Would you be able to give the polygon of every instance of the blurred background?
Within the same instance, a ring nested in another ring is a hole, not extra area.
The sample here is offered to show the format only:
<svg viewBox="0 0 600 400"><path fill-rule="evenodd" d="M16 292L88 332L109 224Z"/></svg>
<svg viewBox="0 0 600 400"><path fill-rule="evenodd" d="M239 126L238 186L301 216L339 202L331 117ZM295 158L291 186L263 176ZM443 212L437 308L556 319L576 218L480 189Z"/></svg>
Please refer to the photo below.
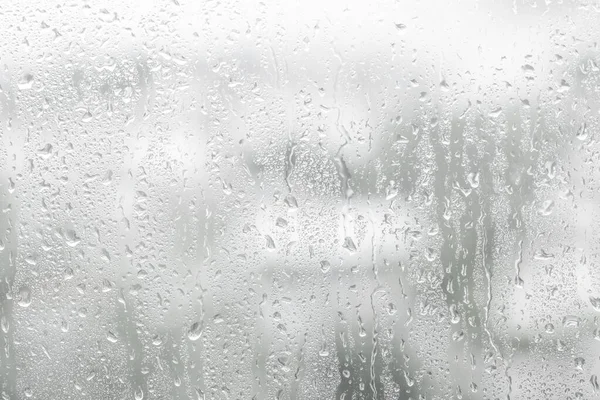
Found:
<svg viewBox="0 0 600 400"><path fill-rule="evenodd" d="M512 0L506 1L244 1L140 0L8 1L0 6L0 388L2 399L480 399L589 399L600 395L600 283L598 226L600 219L600 145L596 142L600 105L599 1Z"/></svg>

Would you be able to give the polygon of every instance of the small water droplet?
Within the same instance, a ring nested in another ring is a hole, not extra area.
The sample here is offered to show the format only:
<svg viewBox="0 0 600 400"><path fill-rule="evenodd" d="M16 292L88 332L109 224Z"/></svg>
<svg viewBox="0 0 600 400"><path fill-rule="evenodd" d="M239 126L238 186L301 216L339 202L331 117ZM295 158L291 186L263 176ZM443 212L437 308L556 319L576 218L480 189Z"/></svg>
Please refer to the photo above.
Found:
<svg viewBox="0 0 600 400"><path fill-rule="evenodd" d="M30 74L26 74L19 80L18 85L19 90L28 90L32 88L35 80L34 81L34 76Z"/></svg>
<svg viewBox="0 0 600 400"><path fill-rule="evenodd" d="M550 200L546 200L538 210L538 213L543 216L547 216L553 213L554 205L555 205L554 201Z"/></svg>
<svg viewBox="0 0 600 400"><path fill-rule="evenodd" d="M270 250L274 250L276 247L274 241L270 235L265 235L266 243L266 247Z"/></svg>
<svg viewBox="0 0 600 400"><path fill-rule="evenodd" d="M37 155L43 159L48 159L52 154L53 146L50 144L46 144L45 146L37 151Z"/></svg>
<svg viewBox="0 0 600 400"><path fill-rule="evenodd" d="M342 247L346 249L352 253L357 251L357 248L352 238L350 237L346 237L344 243Z"/></svg>
<svg viewBox="0 0 600 400"><path fill-rule="evenodd" d="M81 239L79 238L74 230L66 230L65 234L65 238L66 242L70 247L74 247L78 245L80 243Z"/></svg>
<svg viewBox="0 0 600 400"><path fill-rule="evenodd" d="M108 331L106 337L108 341L112 343L116 343L118 341L118 337L113 333L114 332Z"/></svg>
<svg viewBox="0 0 600 400"><path fill-rule="evenodd" d="M197 322L196 322L191 325L191 326L187 333L188 339L191 341L195 341L199 339L201 337L202 333L202 329L201 325Z"/></svg>
<svg viewBox="0 0 600 400"><path fill-rule="evenodd" d="M278 217L276 221L276 226L279 227L283 228L287 226L288 224L287 220L283 219L285 218Z"/></svg>
<svg viewBox="0 0 600 400"><path fill-rule="evenodd" d="M31 292L28 286L21 286L19 290L17 304L22 307L29 307L31 303Z"/></svg>
<svg viewBox="0 0 600 400"><path fill-rule="evenodd" d="M3 333L8 333L10 326L9 328L9 323L6 317L3 315L4 316L0 317L0 326L1 328Z"/></svg>

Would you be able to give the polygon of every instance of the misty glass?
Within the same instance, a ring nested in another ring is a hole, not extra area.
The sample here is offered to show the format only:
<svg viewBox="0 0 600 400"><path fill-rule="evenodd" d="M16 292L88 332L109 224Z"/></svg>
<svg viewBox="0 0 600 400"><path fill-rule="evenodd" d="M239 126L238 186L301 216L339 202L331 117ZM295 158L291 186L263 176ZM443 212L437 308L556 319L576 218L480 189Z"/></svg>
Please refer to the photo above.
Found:
<svg viewBox="0 0 600 400"><path fill-rule="evenodd" d="M600 144L597 140L600 115L600 3L596 0L423 1L411 0L288 1L222 0L4 0L0 5L0 399L283 399L589 399L600 395Z"/></svg>

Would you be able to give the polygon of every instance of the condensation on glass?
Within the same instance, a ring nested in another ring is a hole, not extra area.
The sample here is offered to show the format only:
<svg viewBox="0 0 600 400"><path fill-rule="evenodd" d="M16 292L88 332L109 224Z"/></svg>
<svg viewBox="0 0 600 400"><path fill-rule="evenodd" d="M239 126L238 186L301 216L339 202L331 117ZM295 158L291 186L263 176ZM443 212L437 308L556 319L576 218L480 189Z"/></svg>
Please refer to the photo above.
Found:
<svg viewBox="0 0 600 400"><path fill-rule="evenodd" d="M600 146L597 140L600 104L600 4L596 0L368 1L22 0L6 1L0 6L0 389L1 399L487 399L588 399L600 395L600 246Z"/></svg>

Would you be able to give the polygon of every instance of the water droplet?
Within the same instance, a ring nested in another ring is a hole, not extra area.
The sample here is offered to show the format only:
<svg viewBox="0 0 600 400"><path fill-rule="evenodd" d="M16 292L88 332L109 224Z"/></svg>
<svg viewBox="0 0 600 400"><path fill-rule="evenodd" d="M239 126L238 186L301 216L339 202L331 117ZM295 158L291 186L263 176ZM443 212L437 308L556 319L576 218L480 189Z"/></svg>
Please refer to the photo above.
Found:
<svg viewBox="0 0 600 400"><path fill-rule="evenodd" d="M567 328L574 327L579 327L581 320L580 318L574 315L568 315L564 317L563 317L562 321L563 327Z"/></svg>
<svg viewBox="0 0 600 400"><path fill-rule="evenodd" d="M27 286L21 286L19 290L17 304L22 307L29 307L31 303L31 291L29 287Z"/></svg>
<svg viewBox="0 0 600 400"><path fill-rule="evenodd" d="M88 109L83 115L81 119L82 122L87 122L91 121L93 117L90 111Z"/></svg>
<svg viewBox="0 0 600 400"><path fill-rule="evenodd" d="M18 85L19 90L28 90L32 88L35 80L34 81L34 76L30 74L26 74L19 80Z"/></svg>
<svg viewBox="0 0 600 400"><path fill-rule="evenodd" d="M357 251L357 248L352 238L350 237L346 237L344 241L344 243L342 247L346 249L350 252L353 253Z"/></svg>
<svg viewBox="0 0 600 400"><path fill-rule="evenodd" d="M30 265L33 266L37 265L38 257L39 256L35 254L31 254L33 255L30 255L25 258L25 262Z"/></svg>
<svg viewBox="0 0 600 400"><path fill-rule="evenodd" d="M583 122L577 131L576 135L577 139L581 140L582 141L586 139L587 139L588 135L587 128L587 124L584 122Z"/></svg>
<svg viewBox="0 0 600 400"><path fill-rule="evenodd" d="M594 297L590 296L589 299L590 303L595 310L600 312L600 297Z"/></svg>
<svg viewBox="0 0 600 400"><path fill-rule="evenodd" d="M551 214L552 214L554 207L554 201L550 200L546 200L538 210L538 213L543 216L547 216Z"/></svg>
<svg viewBox="0 0 600 400"><path fill-rule="evenodd" d="M187 333L188 339L191 341L197 341L202 335L202 329L201 325L197 322L196 322L191 325L191 326Z"/></svg>
<svg viewBox="0 0 600 400"><path fill-rule="evenodd" d="M68 268L65 268L63 276L64 280L69 280L73 278L74 276L74 272L72 268L70 267L66 267Z"/></svg>
<svg viewBox="0 0 600 400"><path fill-rule="evenodd" d="M74 247L78 245L80 243L81 239L79 238L74 230L66 230L65 234L65 238L66 242L70 247Z"/></svg>
<svg viewBox="0 0 600 400"><path fill-rule="evenodd" d="M287 226L288 224L287 220L283 219L285 218L278 217L276 221L276 226L279 227L283 228Z"/></svg>
<svg viewBox="0 0 600 400"><path fill-rule="evenodd" d="M266 243L266 247L270 250L275 250L276 247L274 241L270 235L265 235Z"/></svg>
<svg viewBox="0 0 600 400"><path fill-rule="evenodd" d="M37 151L37 155L43 159L49 159L52 154L53 146L50 144L46 144L45 146Z"/></svg>
<svg viewBox="0 0 600 400"><path fill-rule="evenodd" d="M106 337L108 341L112 343L116 343L118 340L118 338L112 331L108 331Z"/></svg>
<svg viewBox="0 0 600 400"><path fill-rule="evenodd" d="M2 330L3 333L8 333L10 327L7 318L3 315L4 316L0 317L0 326Z"/></svg>
<svg viewBox="0 0 600 400"><path fill-rule="evenodd" d="M474 172L468 174L467 179L468 182L472 189L473 188L474 189L479 187L479 172L474 173Z"/></svg>

